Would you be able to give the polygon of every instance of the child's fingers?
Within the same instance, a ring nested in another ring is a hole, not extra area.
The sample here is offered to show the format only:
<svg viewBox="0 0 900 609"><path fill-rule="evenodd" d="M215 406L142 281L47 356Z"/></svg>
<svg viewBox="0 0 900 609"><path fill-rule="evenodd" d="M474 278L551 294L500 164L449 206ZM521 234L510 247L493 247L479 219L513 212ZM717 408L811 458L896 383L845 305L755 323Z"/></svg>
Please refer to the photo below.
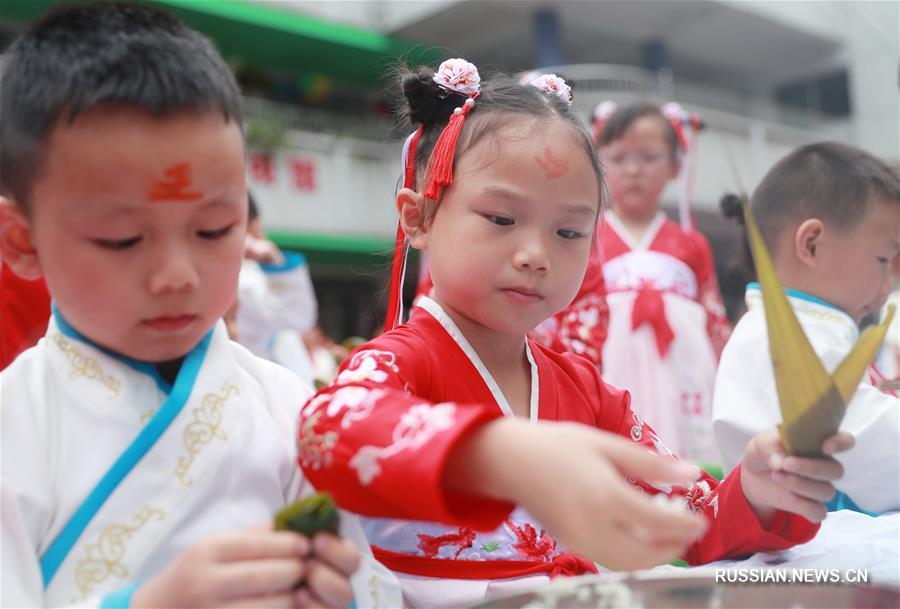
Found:
<svg viewBox="0 0 900 609"><path fill-rule="evenodd" d="M757 472L781 469L786 455L777 431L770 430L759 434L752 439L745 455L744 463L750 472Z"/></svg>
<svg viewBox="0 0 900 609"><path fill-rule="evenodd" d="M797 514L805 518L811 522L821 522L825 518L827 511L821 502L807 499L782 486L772 485L767 492L768 498L765 504L773 508Z"/></svg>
<svg viewBox="0 0 900 609"><path fill-rule="evenodd" d="M316 558L328 564L342 573L348 576L355 572L359 566L360 558L358 549L351 541L339 539L333 535L325 533L320 533L313 538L313 547Z"/></svg>
<svg viewBox="0 0 900 609"><path fill-rule="evenodd" d="M610 460L623 473L629 474L638 479L687 485L700 477L700 470L696 466L650 452L644 448L624 442L615 441L604 447L604 456Z"/></svg>
<svg viewBox="0 0 900 609"><path fill-rule="evenodd" d="M264 596L289 592L303 578L306 568L302 560L296 557L289 559L268 559L222 563L216 571L211 584L217 592L218 598L231 599Z"/></svg>
<svg viewBox="0 0 900 609"><path fill-rule="evenodd" d="M324 606L338 609L345 609L353 599L351 586L347 575L337 571L330 566L316 560L312 560L307 563L306 587L309 591L314 601L319 600Z"/></svg>
<svg viewBox="0 0 900 609"><path fill-rule="evenodd" d="M809 458L790 456L785 459L781 468L786 472L814 480L828 481L840 479L843 476L844 470L843 466L837 461L831 458Z"/></svg>
<svg viewBox="0 0 900 609"><path fill-rule="evenodd" d="M822 449L825 454L830 455L846 451L853 447L855 444L855 439L853 435L845 431L840 431L828 438L823 442Z"/></svg>
<svg viewBox="0 0 900 609"><path fill-rule="evenodd" d="M293 609L295 606L295 593L293 591L283 594L242 598L236 599L217 605L222 609Z"/></svg>
<svg viewBox="0 0 900 609"><path fill-rule="evenodd" d="M286 558L301 557L307 555L310 549L309 540L303 536L293 532L285 531L268 531L260 529L252 531L246 531L218 537L211 546L211 551L215 559L222 562L249 560L267 558Z"/></svg>
<svg viewBox="0 0 900 609"><path fill-rule="evenodd" d="M304 587L296 592L294 596L294 607L298 609L327 609L327 605L323 604L320 600L310 594L309 590ZM341 609L345 609L350 603L341 608Z"/></svg>
<svg viewBox="0 0 900 609"><path fill-rule="evenodd" d="M770 476L775 483L803 497L821 502L826 502L832 499L836 492L834 486L828 482L815 480L789 473L778 471L771 472Z"/></svg>
<svg viewBox="0 0 900 609"><path fill-rule="evenodd" d="M657 505L647 496L627 488L622 491L613 504L622 510L620 517L623 521L647 531L650 535L654 537L690 540L702 534L706 527L705 521L701 515L692 513L686 510L682 511L668 511Z"/></svg>
<svg viewBox="0 0 900 609"><path fill-rule="evenodd" d="M604 566L617 570L633 570L651 567L668 562L678 557L685 549L686 543L663 544L647 543L644 533L638 531L629 523L620 521L613 524L613 528L606 533L605 548L616 547L615 552L601 561Z"/></svg>
<svg viewBox="0 0 900 609"><path fill-rule="evenodd" d="M787 510L802 516L812 523L820 523L827 517L827 510L821 502L802 498L798 495L794 494L794 503L796 509Z"/></svg>

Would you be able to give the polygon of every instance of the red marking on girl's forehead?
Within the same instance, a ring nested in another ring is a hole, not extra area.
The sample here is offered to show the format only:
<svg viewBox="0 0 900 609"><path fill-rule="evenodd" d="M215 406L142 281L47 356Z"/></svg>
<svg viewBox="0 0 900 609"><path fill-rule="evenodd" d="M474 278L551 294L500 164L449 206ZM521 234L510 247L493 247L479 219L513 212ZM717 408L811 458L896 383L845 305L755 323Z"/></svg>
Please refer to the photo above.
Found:
<svg viewBox="0 0 900 609"><path fill-rule="evenodd" d="M568 160L558 158L554 156L550 147L546 147L544 151L544 157L534 156L535 160L543 171L548 179L553 179L558 178L564 175L568 172L569 166Z"/></svg>
<svg viewBox="0 0 900 609"><path fill-rule="evenodd" d="M150 201L169 201L173 200L190 201L198 200L203 198L203 193L187 190L192 186L191 173L191 165L185 162L174 165L164 170L165 179L154 182L148 197Z"/></svg>

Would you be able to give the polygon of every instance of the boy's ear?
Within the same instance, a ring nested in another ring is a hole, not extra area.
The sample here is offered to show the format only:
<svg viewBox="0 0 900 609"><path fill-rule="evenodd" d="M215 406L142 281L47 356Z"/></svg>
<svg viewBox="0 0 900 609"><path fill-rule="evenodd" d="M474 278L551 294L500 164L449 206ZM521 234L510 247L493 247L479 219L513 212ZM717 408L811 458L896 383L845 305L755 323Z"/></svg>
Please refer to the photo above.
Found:
<svg viewBox="0 0 900 609"><path fill-rule="evenodd" d="M825 227L823 222L817 218L809 218L801 223L795 232L793 245L795 254L797 258L805 267L814 267L817 259L821 252L821 248L825 237Z"/></svg>
<svg viewBox="0 0 900 609"><path fill-rule="evenodd" d="M424 195L407 188L401 188L396 197L396 205L400 220L400 224L412 247L421 250L427 247L427 229L425 225L424 206Z"/></svg>
<svg viewBox="0 0 900 609"><path fill-rule="evenodd" d="M9 265L13 272L24 279L33 280L41 277L42 271L37 252L33 244L31 226L21 206L6 197L0 197L0 257L5 265Z"/></svg>

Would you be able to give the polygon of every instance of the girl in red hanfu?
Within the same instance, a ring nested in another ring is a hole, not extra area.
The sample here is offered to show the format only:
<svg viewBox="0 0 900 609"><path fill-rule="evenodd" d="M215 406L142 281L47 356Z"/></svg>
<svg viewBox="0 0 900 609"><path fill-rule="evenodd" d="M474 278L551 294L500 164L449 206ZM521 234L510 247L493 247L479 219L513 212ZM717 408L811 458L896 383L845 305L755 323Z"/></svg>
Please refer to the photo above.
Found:
<svg viewBox="0 0 900 609"><path fill-rule="evenodd" d="M23 279L11 271L9 265L0 260L0 370L5 369L20 353L34 345L45 334L50 315L50 298L44 279L30 280Z"/></svg>
<svg viewBox="0 0 900 609"><path fill-rule="evenodd" d="M299 463L316 488L332 493L343 507L370 516L363 525L376 557L400 577L408 606L460 606L504 586L596 571L595 560L610 568L632 569L661 563L678 554L693 564L792 546L813 537L840 469L835 460L785 457L774 430L758 435L748 448L742 465L721 483L696 471L692 482L682 470L662 469L660 460L683 467L629 404L629 395L605 384L591 360L569 353L562 355L526 337L536 324L566 307L581 286L601 205L602 175L587 129L570 109L569 89L561 79L547 76L530 86L499 78L481 88L475 67L460 59L446 61L436 74L424 67L402 76L410 120L420 125L404 147L405 184L395 199L401 220L387 332L352 352L334 383L310 399L300 412ZM412 247L428 251L434 292L415 308L409 322L396 327L405 238ZM853 443L848 435L837 435L825 442L829 454ZM683 509L667 510L649 496L671 499Z"/></svg>
<svg viewBox="0 0 900 609"><path fill-rule="evenodd" d="M595 116L596 143L604 167L613 209L605 213L599 227L600 263L590 265L587 276L603 275L610 318L604 350L604 379L631 392L633 410L652 422L661 439L684 459L715 463L719 461L711 428L711 403L718 357L730 332L716 278L711 250L707 239L692 227L685 188L691 173L682 159L699 125L673 103L662 110L653 105L633 105L616 110L608 102L600 105ZM667 219L660 209L660 196L668 181L681 178L680 224Z"/></svg>

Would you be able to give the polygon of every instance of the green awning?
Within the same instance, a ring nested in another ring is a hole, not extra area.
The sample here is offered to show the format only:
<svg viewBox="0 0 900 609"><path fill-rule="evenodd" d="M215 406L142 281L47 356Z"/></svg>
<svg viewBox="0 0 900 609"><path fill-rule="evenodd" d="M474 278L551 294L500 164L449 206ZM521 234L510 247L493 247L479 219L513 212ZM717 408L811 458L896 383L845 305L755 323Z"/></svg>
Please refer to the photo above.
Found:
<svg viewBox="0 0 900 609"><path fill-rule="evenodd" d="M322 20L269 5L255 4L242 0L149 0L173 12L188 24L211 38L229 62L237 61L265 68L302 75L320 74L336 80L363 86L375 86L380 84L384 74L402 58L413 64L438 62L442 57L439 51L409 43L372 31ZM0 5L0 20L25 22L32 20L53 5L60 4L65 0L1 0Z"/></svg>

